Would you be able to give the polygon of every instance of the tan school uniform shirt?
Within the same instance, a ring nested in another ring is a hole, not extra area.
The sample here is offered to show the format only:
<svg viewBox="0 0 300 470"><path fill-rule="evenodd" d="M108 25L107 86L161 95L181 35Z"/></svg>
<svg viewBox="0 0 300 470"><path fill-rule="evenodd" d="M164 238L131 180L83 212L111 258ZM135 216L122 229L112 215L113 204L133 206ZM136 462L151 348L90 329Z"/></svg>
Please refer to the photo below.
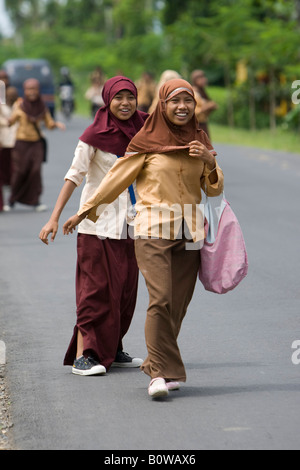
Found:
<svg viewBox="0 0 300 470"><path fill-rule="evenodd" d="M12 124L18 123L18 127L16 133L16 140L20 140L30 142L35 142L41 139L33 123L29 121L29 120L26 114L21 108L22 99L18 101L10 119ZM44 117L42 121L43 121L48 129L53 129L56 127L56 123L52 118L49 110L47 110ZM40 127L40 122L37 122L37 126Z"/></svg>
<svg viewBox="0 0 300 470"><path fill-rule="evenodd" d="M174 239L178 238L184 221L186 222L190 237L195 243L205 238L202 213L199 209L202 197L201 188L206 190L207 196L216 196L222 193L224 180L223 173L218 164L216 169L218 177L216 184L211 184L209 179L210 171L200 159L188 156L188 151L179 151L166 154L137 154L119 159L105 177L94 195L83 204L78 213L78 216L91 209L87 217L95 223L98 219L103 204L109 204L136 179L137 199L135 225L135 237Z"/></svg>

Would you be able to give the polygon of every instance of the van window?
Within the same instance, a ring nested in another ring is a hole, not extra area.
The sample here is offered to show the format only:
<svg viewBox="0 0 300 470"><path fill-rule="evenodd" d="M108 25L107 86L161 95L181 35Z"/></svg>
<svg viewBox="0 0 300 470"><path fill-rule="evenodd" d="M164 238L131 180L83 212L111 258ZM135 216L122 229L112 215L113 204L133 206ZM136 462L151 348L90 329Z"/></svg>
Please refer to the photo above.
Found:
<svg viewBox="0 0 300 470"><path fill-rule="evenodd" d="M24 64L8 63L5 68L10 78L10 82L16 84L21 84L29 78L35 78L39 81L41 86L46 85L52 84L53 82L52 74L50 68L47 64L43 64L25 63Z"/></svg>
<svg viewBox="0 0 300 470"><path fill-rule="evenodd" d="M23 82L29 78L34 78L38 80L40 84L41 95L49 109L53 117L55 113L55 88L54 79L49 62L45 59L12 59L5 62L2 67L7 73L9 77L9 81L11 85L17 88L19 96L23 96Z"/></svg>

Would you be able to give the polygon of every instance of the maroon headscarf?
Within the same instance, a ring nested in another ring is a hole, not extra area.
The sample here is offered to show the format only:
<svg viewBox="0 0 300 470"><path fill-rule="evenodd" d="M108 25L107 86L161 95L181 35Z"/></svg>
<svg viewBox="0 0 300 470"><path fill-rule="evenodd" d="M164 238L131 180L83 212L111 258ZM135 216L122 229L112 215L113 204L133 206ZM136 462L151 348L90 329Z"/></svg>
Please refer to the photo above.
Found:
<svg viewBox="0 0 300 470"><path fill-rule="evenodd" d="M102 91L102 95L105 105L98 110L93 123L85 131L80 138L80 140L90 145L99 149L119 156L123 156L128 145L131 140L142 127L149 114L137 110L130 119L123 121L114 116L110 109L110 104L115 95L122 90L128 90L137 98L137 89L133 82L129 79L123 76L116 76L106 81Z"/></svg>
<svg viewBox="0 0 300 470"><path fill-rule="evenodd" d="M25 95L21 105L21 109L26 113L27 117L30 122L36 122L39 120L43 119L46 113L47 109L45 104L40 95L35 101L30 101ZM23 87L25 92L27 88L36 88L40 91L40 85L39 81L33 78L25 80Z"/></svg>

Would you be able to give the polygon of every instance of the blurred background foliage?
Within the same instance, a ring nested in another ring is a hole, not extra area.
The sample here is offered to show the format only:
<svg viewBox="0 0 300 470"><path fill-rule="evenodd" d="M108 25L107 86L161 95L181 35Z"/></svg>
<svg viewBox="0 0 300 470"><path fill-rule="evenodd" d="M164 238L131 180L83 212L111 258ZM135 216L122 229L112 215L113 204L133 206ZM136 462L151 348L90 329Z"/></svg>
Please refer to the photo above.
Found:
<svg viewBox="0 0 300 470"><path fill-rule="evenodd" d="M82 97L89 84L90 73L99 65L107 78L117 74L124 74L137 81L144 71L150 71L157 80L165 69L176 69L184 78L189 79L192 71L200 68L205 70L210 84L209 93L219 106L218 110L211 115L211 123L254 130L267 127L274 131L277 127L299 130L300 126L299 106L293 106L291 99L291 83L300 77L300 45L299 41L300 21L300 1L293 0L63 0L8 0L5 4L14 28L14 34L10 37L1 37L0 64L11 58L45 58L50 61L58 78L61 66L69 67L77 92L77 110L88 106Z"/></svg>

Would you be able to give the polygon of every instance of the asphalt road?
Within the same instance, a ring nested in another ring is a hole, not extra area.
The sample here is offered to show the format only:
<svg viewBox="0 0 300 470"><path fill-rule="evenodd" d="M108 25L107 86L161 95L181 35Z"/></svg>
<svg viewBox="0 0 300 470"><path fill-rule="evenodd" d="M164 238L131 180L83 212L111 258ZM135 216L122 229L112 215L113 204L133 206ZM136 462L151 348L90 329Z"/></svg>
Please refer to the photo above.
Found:
<svg viewBox="0 0 300 470"><path fill-rule="evenodd" d="M48 212L39 214L18 205L12 213L0 214L0 340L5 341L7 349L7 374L11 395L14 439L16 448L26 450L149 450L177 452L181 450L300 449L300 368L295 341L300 340L299 237L300 233L299 212L300 156L217 144L219 162L225 173L225 193L242 226L249 256L249 275L235 291L221 296L205 292L199 281L180 335L180 345L188 376L187 383L177 392L173 392L168 399L152 400L147 396L148 377L138 370L113 370L103 377L81 377L72 375L70 367L62 367L63 358L71 337L75 321L75 290L76 236L63 237L61 230L54 244L44 246L38 239L39 231L48 218L69 167L78 138L89 122L76 118L71 121L66 132L47 132L50 149L49 161L44 167L44 193L42 202L49 206ZM148 298L143 279L141 277L137 308L131 328L125 339L125 351L144 358L146 352L144 341L144 324ZM61 222L77 211L80 193L78 189L64 212Z"/></svg>

